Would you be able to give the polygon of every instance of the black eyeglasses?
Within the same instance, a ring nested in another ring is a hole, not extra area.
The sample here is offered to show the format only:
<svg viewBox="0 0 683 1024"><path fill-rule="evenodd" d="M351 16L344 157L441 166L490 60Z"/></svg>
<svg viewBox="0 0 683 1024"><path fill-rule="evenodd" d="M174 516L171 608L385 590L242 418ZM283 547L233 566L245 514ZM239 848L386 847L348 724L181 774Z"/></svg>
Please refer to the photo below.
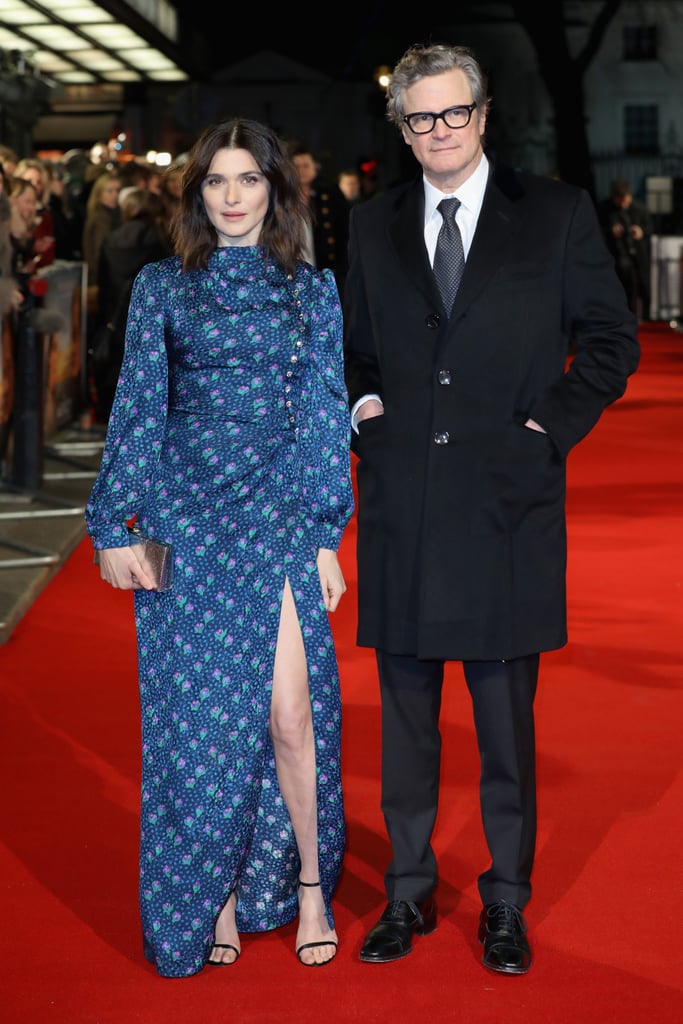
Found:
<svg viewBox="0 0 683 1024"><path fill-rule="evenodd" d="M403 116L403 121L414 134L426 134L432 132L438 119L442 119L448 128L459 129L466 127L470 122L472 114L477 106L476 102L471 104L454 106L439 113L427 112L417 112Z"/></svg>

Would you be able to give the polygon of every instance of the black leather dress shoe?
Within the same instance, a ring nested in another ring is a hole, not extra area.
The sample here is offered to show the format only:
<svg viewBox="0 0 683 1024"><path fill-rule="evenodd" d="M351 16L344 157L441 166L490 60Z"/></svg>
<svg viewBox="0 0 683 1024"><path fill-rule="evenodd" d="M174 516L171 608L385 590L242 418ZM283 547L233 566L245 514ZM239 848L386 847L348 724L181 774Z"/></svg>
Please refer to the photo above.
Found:
<svg viewBox="0 0 683 1024"><path fill-rule="evenodd" d="M360 953L360 960L365 962L380 963L390 962L407 956L412 950L412 934L425 935L435 930L437 921L436 914L436 904L430 899L417 903L406 901L392 901L388 903L378 922L367 934Z"/></svg>
<svg viewBox="0 0 683 1024"><path fill-rule="evenodd" d="M478 938L484 947L482 962L485 967L497 972L511 974L525 974L532 965L531 950L526 937L527 925L521 910L513 904L501 901L484 907L480 916Z"/></svg>

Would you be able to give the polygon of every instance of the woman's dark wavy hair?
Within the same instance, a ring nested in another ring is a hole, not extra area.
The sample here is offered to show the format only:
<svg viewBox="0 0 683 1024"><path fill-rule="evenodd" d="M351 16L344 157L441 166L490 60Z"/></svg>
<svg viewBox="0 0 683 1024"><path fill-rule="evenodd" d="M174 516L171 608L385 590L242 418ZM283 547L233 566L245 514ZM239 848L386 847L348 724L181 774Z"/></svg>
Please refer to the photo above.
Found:
<svg viewBox="0 0 683 1024"><path fill-rule="evenodd" d="M210 255L215 250L218 240L217 234L206 213L201 189L216 153L221 149L244 149L251 154L270 185L270 198L259 241L264 247L264 255L277 261L289 275L294 273L297 261L303 257L305 237L305 225L309 215L301 196L298 175L279 138L270 128L254 120L235 118L210 125L198 138L183 169L181 200L172 225L172 236L175 252L182 257L183 271L206 269Z"/></svg>

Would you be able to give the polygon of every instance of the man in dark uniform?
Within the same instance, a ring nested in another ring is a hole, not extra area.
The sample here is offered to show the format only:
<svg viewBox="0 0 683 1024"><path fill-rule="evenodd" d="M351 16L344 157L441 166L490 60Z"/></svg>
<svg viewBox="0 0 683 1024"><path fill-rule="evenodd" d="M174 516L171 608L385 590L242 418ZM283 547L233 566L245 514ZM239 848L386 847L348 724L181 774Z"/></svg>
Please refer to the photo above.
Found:
<svg viewBox="0 0 683 1024"><path fill-rule="evenodd" d="M320 172L320 165L312 150L303 143L291 141L288 145L288 152L297 170L302 193L311 213L311 231L308 258L315 267L332 269L341 295L343 291L348 265L347 251L348 245L349 205L337 183L325 181Z"/></svg>

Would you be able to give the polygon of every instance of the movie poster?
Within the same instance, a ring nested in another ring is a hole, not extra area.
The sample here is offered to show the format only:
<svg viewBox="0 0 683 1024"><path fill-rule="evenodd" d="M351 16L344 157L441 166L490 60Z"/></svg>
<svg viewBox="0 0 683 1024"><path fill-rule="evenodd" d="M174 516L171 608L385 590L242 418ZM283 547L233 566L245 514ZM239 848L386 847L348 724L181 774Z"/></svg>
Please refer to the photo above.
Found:
<svg viewBox="0 0 683 1024"><path fill-rule="evenodd" d="M45 391L44 436L46 440L57 431L69 426L78 418L85 403L86 386L85 359L85 266L82 262L57 260L37 273L48 282L48 288L40 303L45 310L58 315L50 319L61 326L45 336L45 360L44 371Z"/></svg>

